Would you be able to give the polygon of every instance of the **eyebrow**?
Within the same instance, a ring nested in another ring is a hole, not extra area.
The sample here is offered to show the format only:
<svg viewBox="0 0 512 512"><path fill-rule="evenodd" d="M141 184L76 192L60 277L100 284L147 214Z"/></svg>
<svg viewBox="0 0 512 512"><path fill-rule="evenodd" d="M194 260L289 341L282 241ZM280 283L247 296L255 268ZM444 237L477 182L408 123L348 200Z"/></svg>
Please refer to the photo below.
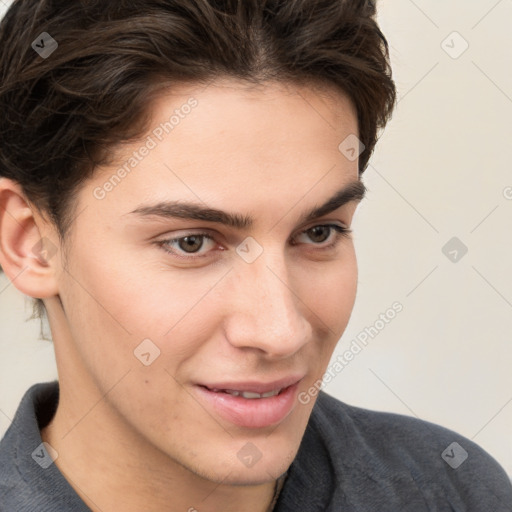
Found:
<svg viewBox="0 0 512 512"><path fill-rule="evenodd" d="M254 223L254 218L207 207L198 203L187 203L179 201L164 201L151 205L141 205L128 214L133 214L141 218L157 217L164 218L176 218L209 222L222 224L236 229L243 230L250 228ZM361 201L364 197L367 190L362 181L358 180L349 183L337 192L322 205L316 207L302 214L298 223L311 221L328 214L353 201Z"/></svg>

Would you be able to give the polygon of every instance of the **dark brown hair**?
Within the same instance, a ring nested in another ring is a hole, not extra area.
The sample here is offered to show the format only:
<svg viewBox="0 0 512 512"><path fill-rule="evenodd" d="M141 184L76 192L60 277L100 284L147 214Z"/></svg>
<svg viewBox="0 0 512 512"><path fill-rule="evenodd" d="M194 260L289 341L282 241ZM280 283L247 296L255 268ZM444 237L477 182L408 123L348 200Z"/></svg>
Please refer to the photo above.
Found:
<svg viewBox="0 0 512 512"><path fill-rule="evenodd" d="M359 160L359 172L363 173L382 129L390 117L396 101L396 93L391 74L387 41L377 25L375 0L108 0L15 0L0 24L0 176L11 178L20 184L28 200L54 223L63 242L73 220L75 198L81 184L93 174L96 165L108 163L109 147L141 137L146 128L149 102L163 89L184 81L207 83L218 77L230 77L256 84L272 81L296 83L314 81L336 86L348 95L357 109L360 140L366 146ZM58 48L45 59L31 46L44 31L57 41ZM41 317L44 311L43 301L36 298L34 315Z"/></svg>

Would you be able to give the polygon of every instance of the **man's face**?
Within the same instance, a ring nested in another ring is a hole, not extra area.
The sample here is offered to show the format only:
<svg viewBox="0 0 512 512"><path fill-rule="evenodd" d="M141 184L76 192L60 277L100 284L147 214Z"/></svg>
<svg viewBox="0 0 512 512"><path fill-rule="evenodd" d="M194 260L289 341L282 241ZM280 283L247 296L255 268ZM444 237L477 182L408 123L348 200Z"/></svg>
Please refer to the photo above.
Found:
<svg viewBox="0 0 512 512"><path fill-rule="evenodd" d="M318 218L303 220L303 216L331 199L339 190L358 179L357 161L344 155L337 147L349 136L358 133L355 110L347 98L333 90L329 98L310 88L270 84L249 91L236 82L220 81L203 88L184 85L154 103L151 130L140 141L117 149L117 164L102 168L81 188L77 201L77 215L70 236L67 266L56 273L65 317L65 330L52 318L62 392L77 401L98 391L104 399L105 432L116 424L116 433L144 455L163 456L198 475L223 483L255 483L268 481L283 473L295 457L315 400L304 405L296 398L322 377L334 349L349 320L356 293L357 269L352 239L337 232L336 227L349 229L358 201L352 201ZM146 207L175 201L227 212L240 221L236 227L219 221L149 214ZM285 387L278 396L259 398L221 390L275 392ZM161 126L173 116L172 130ZM59 255L55 265L65 265ZM84 417L82 429L92 417Z"/></svg>

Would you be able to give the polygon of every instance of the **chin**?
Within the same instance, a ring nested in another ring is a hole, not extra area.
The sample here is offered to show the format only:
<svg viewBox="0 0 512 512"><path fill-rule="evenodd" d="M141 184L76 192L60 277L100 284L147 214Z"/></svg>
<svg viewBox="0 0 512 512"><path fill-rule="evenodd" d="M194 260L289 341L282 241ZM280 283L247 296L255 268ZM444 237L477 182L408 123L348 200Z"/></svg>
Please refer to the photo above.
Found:
<svg viewBox="0 0 512 512"><path fill-rule="evenodd" d="M192 472L205 479L219 484L241 486L255 486L260 485L274 481L287 471L295 456L296 450L291 449L283 450L273 450L268 458L261 454L259 460L255 450L253 461L243 457L250 457L245 453L251 453L252 447L240 452L240 460L237 455L229 460L223 460L223 456L219 456L215 462L207 463L203 465L189 468Z"/></svg>
<svg viewBox="0 0 512 512"><path fill-rule="evenodd" d="M268 465L257 468L255 467L242 470L238 467L231 468L231 472L227 475L223 473L222 474L212 475L214 477L207 479L219 484L237 486L257 486L269 483L274 481L282 475L288 468L288 466L283 466L282 463L277 466Z"/></svg>

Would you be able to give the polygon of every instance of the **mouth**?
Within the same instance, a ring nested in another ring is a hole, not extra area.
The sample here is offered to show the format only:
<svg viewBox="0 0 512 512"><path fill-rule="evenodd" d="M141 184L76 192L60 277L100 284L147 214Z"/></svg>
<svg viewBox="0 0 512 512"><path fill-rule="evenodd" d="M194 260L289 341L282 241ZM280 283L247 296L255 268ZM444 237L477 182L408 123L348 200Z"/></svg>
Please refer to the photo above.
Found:
<svg viewBox="0 0 512 512"><path fill-rule="evenodd" d="M234 396L239 396L245 399L255 399L268 398L279 395L286 388L282 388L267 392L263 393L258 393L250 391L242 391L230 389L211 389L205 386L202 386L212 392L219 393L225 393Z"/></svg>
<svg viewBox="0 0 512 512"><path fill-rule="evenodd" d="M281 423L292 411L297 404L296 400L299 384L304 376L283 379L272 383L233 383L199 384L194 386L197 395L211 412L225 421L238 426L248 428L264 428Z"/></svg>

